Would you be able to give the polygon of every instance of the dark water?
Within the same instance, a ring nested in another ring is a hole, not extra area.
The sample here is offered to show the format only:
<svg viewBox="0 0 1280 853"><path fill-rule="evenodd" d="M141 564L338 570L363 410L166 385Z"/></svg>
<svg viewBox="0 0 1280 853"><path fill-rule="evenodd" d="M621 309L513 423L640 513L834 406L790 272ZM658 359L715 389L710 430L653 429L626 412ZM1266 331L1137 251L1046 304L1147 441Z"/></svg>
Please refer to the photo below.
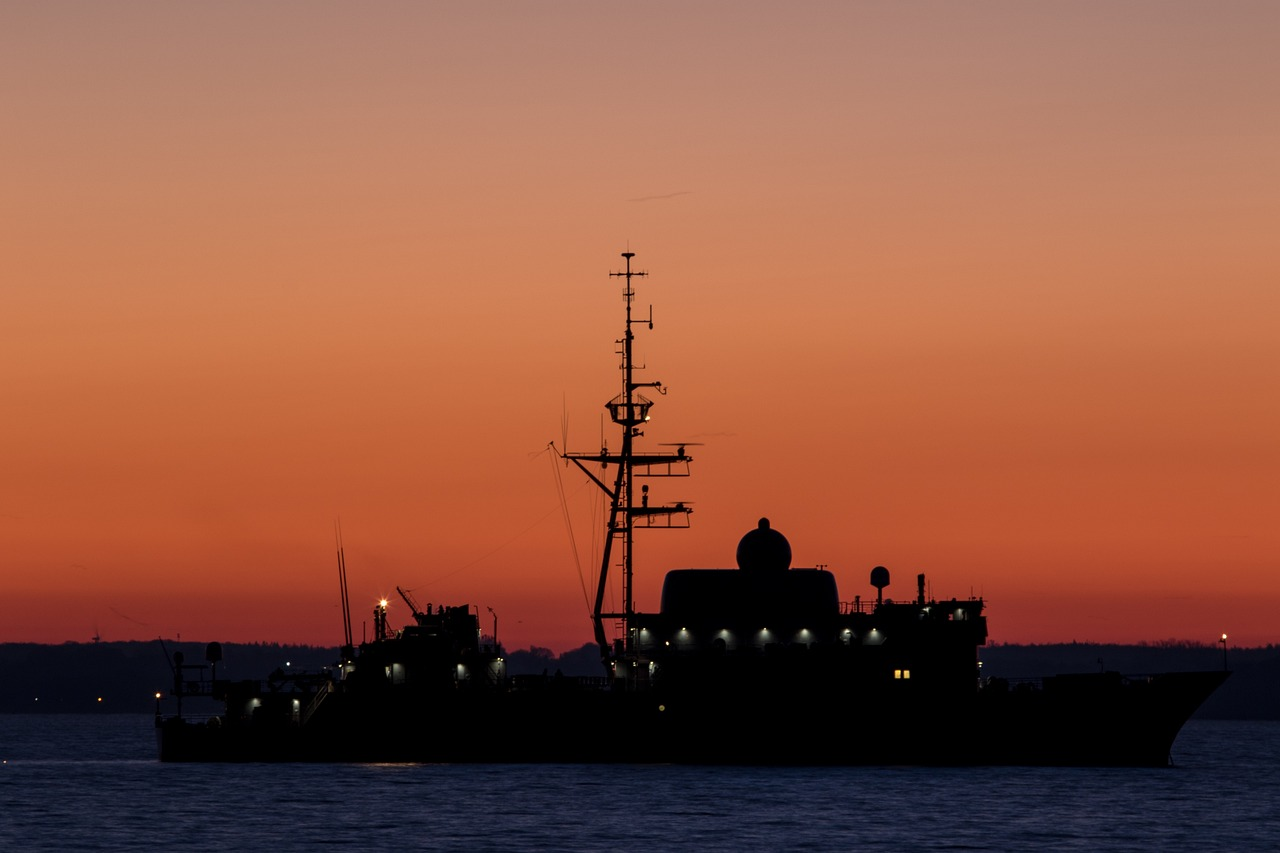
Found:
<svg viewBox="0 0 1280 853"><path fill-rule="evenodd" d="M154 761L151 719L145 716L0 716L0 850L95 850L288 851L312 849L444 850L1206 850L1243 851L1280 849L1280 722L1192 722L1175 743L1176 766L1168 769L922 768L726 768L647 766L162 765Z"/></svg>

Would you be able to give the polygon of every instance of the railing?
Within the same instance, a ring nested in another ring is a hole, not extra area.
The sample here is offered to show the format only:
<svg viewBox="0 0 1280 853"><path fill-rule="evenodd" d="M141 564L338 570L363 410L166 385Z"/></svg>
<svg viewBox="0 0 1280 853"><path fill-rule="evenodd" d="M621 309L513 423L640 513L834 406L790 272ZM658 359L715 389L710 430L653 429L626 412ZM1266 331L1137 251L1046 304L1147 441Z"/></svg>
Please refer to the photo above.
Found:
<svg viewBox="0 0 1280 853"><path fill-rule="evenodd" d="M879 604L879 602L872 600L862 600L860 596L851 602L840 602L840 611L842 615L847 615L857 613L864 613L869 614L874 612ZM894 604L893 599L884 599L883 603L888 604Z"/></svg>
<svg viewBox="0 0 1280 853"><path fill-rule="evenodd" d="M1040 691L1046 689L1046 681L1052 681L1060 689L1069 689L1073 686L1086 688L1091 685L1123 685L1127 686L1148 685L1158 678L1158 674L1137 673L1125 674L1112 671L1096 672L1069 672L1037 677L1012 677L990 676L981 678L981 686L983 690L1018 692L1023 691Z"/></svg>
<svg viewBox="0 0 1280 853"><path fill-rule="evenodd" d="M863 600L856 596L853 602L839 602L840 614L845 615L858 613L873 614L880 604L889 605L920 605L916 599L905 599L898 601L885 597L882 602L869 599ZM979 603L983 599L971 598L969 599L952 599L945 601L930 600L926 606L935 607L943 605L959 607L964 607L970 604Z"/></svg>
<svg viewBox="0 0 1280 853"><path fill-rule="evenodd" d="M335 690L333 681L324 681L304 710L300 718L300 725L306 725L308 721L318 708L326 697Z"/></svg>
<svg viewBox="0 0 1280 853"><path fill-rule="evenodd" d="M554 689L577 690L602 690L610 687L612 679L602 676L528 675L516 675L509 678L513 690L537 690Z"/></svg>
<svg viewBox="0 0 1280 853"><path fill-rule="evenodd" d="M180 691L175 691L175 695L188 696L203 696L208 697L213 695L214 681L210 678L201 677L197 679L184 679L179 683Z"/></svg>
<svg viewBox="0 0 1280 853"><path fill-rule="evenodd" d="M1007 678L996 676L980 678L981 689L1002 692L1006 690L1011 692L1026 691L1039 691L1043 689L1043 677L1017 677Z"/></svg>

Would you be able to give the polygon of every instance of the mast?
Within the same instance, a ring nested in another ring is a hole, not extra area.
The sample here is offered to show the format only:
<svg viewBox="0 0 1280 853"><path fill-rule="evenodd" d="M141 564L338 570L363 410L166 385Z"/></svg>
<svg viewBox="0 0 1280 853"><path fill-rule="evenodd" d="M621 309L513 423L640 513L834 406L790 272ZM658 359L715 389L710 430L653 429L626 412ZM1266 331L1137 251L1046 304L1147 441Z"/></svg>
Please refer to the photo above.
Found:
<svg viewBox="0 0 1280 853"><path fill-rule="evenodd" d="M348 588L344 551L341 533L340 523L335 523L335 535L337 547L337 555L344 633L344 643L341 653L345 658L349 658L353 651L351 623Z"/></svg>
<svg viewBox="0 0 1280 853"><path fill-rule="evenodd" d="M649 421L649 410L654 403L638 392L642 388L653 388L665 396L666 388L659 382L635 382L635 371L644 368L635 364L633 354L634 326L642 323L653 329L652 308L647 318L634 320L632 308L635 296L633 278L647 276L648 272L632 270L633 253L628 251L621 254L627 263L624 272L610 272L610 277L623 278L626 319L623 337L618 340L622 378L621 393L605 404L614 423L621 428L620 451L610 454L606 443L598 454L562 453L564 459L577 465L610 499L610 509L600 571L592 615L595 638L606 663L623 656L634 656L634 532L637 525L650 528L687 527L691 508L681 503L650 507L647 484L641 487L640 504L635 503L635 478L644 477L689 476L688 463L692 461L681 443L675 452L641 453L634 449L635 439L644 436L642 426ZM615 541L620 552L618 564L622 568L623 608L621 612L605 612L604 603L610 569L613 564ZM605 627L605 619L620 619L622 630L621 648L611 647ZM602 472L612 463L616 470L611 486L603 474L599 476L587 466L588 462L598 463Z"/></svg>

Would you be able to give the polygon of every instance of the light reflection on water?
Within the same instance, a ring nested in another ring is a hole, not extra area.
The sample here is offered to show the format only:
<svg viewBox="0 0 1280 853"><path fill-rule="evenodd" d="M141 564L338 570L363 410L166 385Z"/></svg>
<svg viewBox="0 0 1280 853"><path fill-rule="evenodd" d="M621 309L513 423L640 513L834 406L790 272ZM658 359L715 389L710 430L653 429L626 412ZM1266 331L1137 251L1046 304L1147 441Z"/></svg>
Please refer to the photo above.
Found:
<svg viewBox="0 0 1280 853"><path fill-rule="evenodd" d="M1280 723L1192 721L1175 744L1176 767L1168 769L952 768L729 768L663 766L459 765L160 765L156 760L149 716L0 716L0 850L300 850L316 846L386 849L535 850L699 849L882 850L1254 850L1280 848Z"/></svg>

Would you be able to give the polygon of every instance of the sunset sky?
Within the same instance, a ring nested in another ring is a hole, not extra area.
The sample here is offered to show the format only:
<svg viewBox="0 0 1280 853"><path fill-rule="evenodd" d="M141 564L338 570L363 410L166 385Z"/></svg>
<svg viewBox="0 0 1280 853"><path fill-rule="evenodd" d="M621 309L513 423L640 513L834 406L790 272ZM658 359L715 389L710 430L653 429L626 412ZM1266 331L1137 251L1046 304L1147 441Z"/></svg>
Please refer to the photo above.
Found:
<svg viewBox="0 0 1280 853"><path fill-rule="evenodd" d="M872 594L867 572L882 563L895 575L886 595L913 596L915 573L926 572L935 597L985 597L993 642L1185 640L1280 643L1280 5L1273 2L452 2L47 2L0 5L0 239L0 642L181 638L338 644L342 636L333 529L342 524L357 636L375 598L391 595L393 623L408 620L395 586L426 602L492 607L508 647L574 648L592 639L583 590L597 572L599 496L578 472L552 463L547 443L594 451L619 380L614 340L623 332L619 252L636 251L640 313L653 306L655 329L637 329L641 380L664 382L644 442L695 441L692 479L653 482L654 501L693 501L690 530L638 534L637 607L654 611L666 568L732 566L737 539L764 515L791 540L796 565L828 565L847 599ZM557 494L557 470L568 497L581 578Z"/></svg>

